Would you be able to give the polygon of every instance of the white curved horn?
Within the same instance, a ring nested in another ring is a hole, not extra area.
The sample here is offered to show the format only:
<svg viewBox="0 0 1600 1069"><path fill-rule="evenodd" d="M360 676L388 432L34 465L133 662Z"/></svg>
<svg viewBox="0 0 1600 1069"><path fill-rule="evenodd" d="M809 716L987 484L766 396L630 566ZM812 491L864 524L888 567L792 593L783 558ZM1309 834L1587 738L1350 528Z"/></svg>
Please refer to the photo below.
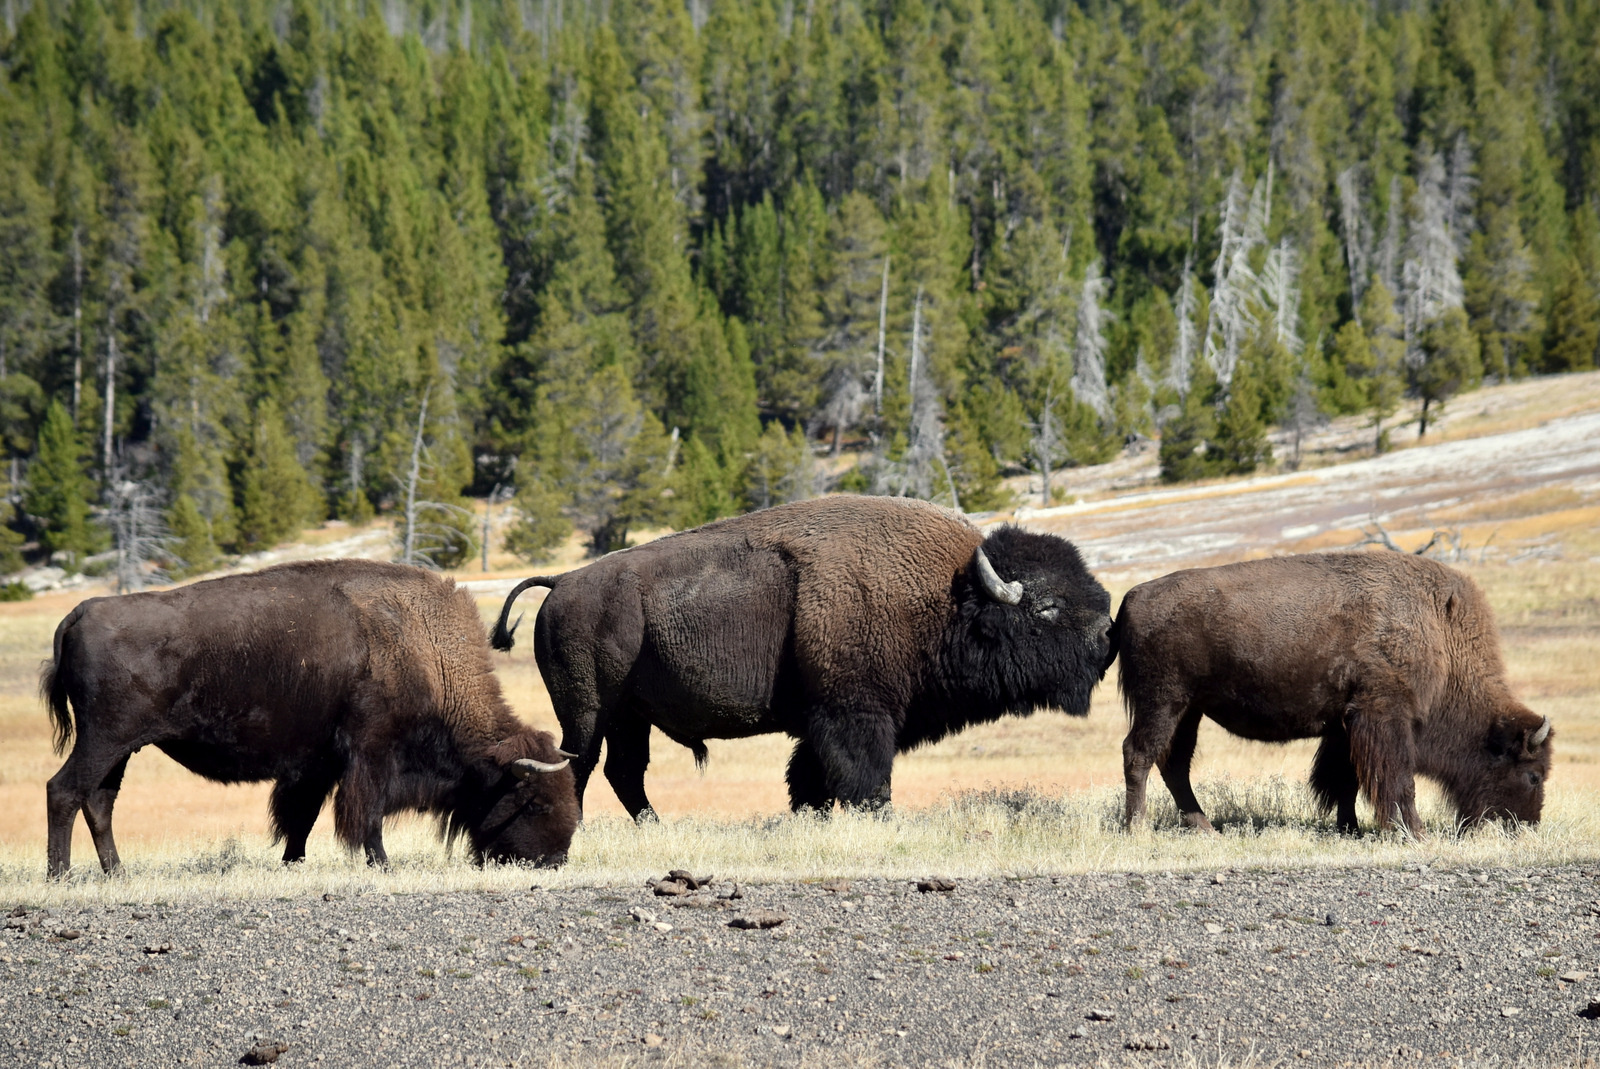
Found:
<svg viewBox="0 0 1600 1069"><path fill-rule="evenodd" d="M1541 726L1529 739L1529 748L1536 748L1542 745L1548 737L1551 730L1551 724L1549 719L1546 715L1543 719Z"/></svg>
<svg viewBox="0 0 1600 1069"><path fill-rule="evenodd" d="M1023 592L1023 587L1020 581L1005 582L1001 580L980 545L975 552L975 562L979 578L986 593L996 601L1014 606L1020 602Z"/></svg>
<svg viewBox="0 0 1600 1069"><path fill-rule="evenodd" d="M542 773L555 773L565 768L569 765L569 760L563 760L557 763L550 763L531 759L526 758L513 761L509 767L511 772L520 778L527 779Z"/></svg>
<svg viewBox="0 0 1600 1069"><path fill-rule="evenodd" d="M571 759L576 758L581 755L574 753L570 753L557 747L557 752L561 757Z"/></svg>

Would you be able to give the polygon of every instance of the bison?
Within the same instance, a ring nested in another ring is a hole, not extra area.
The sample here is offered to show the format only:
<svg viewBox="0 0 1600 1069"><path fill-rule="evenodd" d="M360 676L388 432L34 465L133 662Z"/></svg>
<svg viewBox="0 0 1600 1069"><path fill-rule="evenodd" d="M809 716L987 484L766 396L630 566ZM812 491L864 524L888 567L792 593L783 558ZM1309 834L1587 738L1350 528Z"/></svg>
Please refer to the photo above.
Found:
<svg viewBox="0 0 1600 1069"><path fill-rule="evenodd" d="M274 780L270 806L275 836L285 842L284 863L303 859L308 835L328 794L336 787L335 833L349 848L364 847L369 864L387 861L380 830L385 815L405 808L435 813L450 839L465 835L475 859L561 864L579 817L572 773L550 734L521 725L503 700L474 601L450 581L416 568L356 559L293 563L171 590L86 600L70 612L55 631L53 660L44 663L40 689L53 719L57 754L76 735L71 754L48 785L48 872L58 878L69 868L72 824L82 808L103 868L110 873L120 866L111 827L112 809L131 753L152 744L196 774L225 783Z"/></svg>
<svg viewBox="0 0 1600 1069"><path fill-rule="evenodd" d="M531 585L551 588L535 622L535 654L573 759L579 798L606 742L605 776L635 820L653 814L643 784L651 725L705 759L704 740L783 731L797 740L786 773L792 807L828 810L835 801L873 809L887 803L894 755L972 724L1051 705L1081 716L1109 662L1109 597L1066 540L1005 525L987 536L957 513L906 499L841 496L785 505L717 522L610 555L566 575L527 578L509 593L490 641L498 650L512 648L509 612L518 595Z"/></svg>
<svg viewBox="0 0 1600 1069"><path fill-rule="evenodd" d="M1384 829L1397 819L1413 837L1424 833L1414 800L1415 774L1438 781L1463 822L1510 816L1529 823L1539 820L1550 762L1551 724L1513 698L1506 683L1493 616L1483 595L1467 576L1428 559L1397 553L1329 553L1274 558L1177 572L1132 588L1123 599L1112 636L1121 661L1120 686L1132 723L1124 744L1127 823L1143 818L1148 770L1156 764L1188 826L1212 831L1189 782L1199 720L1205 715L1241 738L1272 742L1321 737L1309 781L1323 812L1336 809L1339 830L1355 832L1357 791L1364 791Z"/></svg>

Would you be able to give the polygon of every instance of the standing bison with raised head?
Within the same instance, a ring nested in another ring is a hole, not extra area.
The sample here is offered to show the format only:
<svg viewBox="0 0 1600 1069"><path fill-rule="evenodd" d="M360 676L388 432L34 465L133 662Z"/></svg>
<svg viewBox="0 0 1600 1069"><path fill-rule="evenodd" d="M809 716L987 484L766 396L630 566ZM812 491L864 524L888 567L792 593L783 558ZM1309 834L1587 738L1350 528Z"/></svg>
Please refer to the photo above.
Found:
<svg viewBox="0 0 1600 1069"><path fill-rule="evenodd" d="M1313 793L1325 809L1336 809L1339 830L1355 831L1357 792L1365 792L1383 828L1398 820L1414 837L1424 832L1415 804L1414 775L1438 780L1463 822L1502 817L1537 822L1550 763L1551 724L1513 698L1507 685L1492 614L1481 591L1465 575L1422 557L1388 552L1301 555L1183 571L1136 586L1123 599L1114 630L1122 692L1133 723L1124 743L1127 821L1132 825L1145 814L1145 783L1152 763L1158 767L1187 824L1211 831L1188 777L1200 719L1207 716L1237 736L1271 742L1321 737L1310 777Z"/></svg>
<svg viewBox="0 0 1600 1069"><path fill-rule="evenodd" d="M308 835L328 794L336 787L335 832L350 848L364 847L369 863L386 861L381 829L385 815L408 808L438 814L451 837L465 836L476 859L561 864L579 819L572 772L548 733L524 727L506 705L492 667L482 622L472 599L450 581L417 568L358 560L331 560L289 564L162 592L89 599L61 622L40 685L55 725L58 754L77 732L71 755L48 785L48 870L53 877L67 872L75 815L82 809L105 871L120 865L111 829L112 808L131 753L152 744L193 772L226 783L274 780L270 814L287 863L303 858Z"/></svg>
<svg viewBox="0 0 1600 1069"><path fill-rule="evenodd" d="M986 537L959 514L905 499L840 496L786 505L712 524L610 555L564 576L528 578L509 594L491 639L497 649L511 648L508 614L521 590L537 585L551 588L535 622L535 653L573 760L580 796L606 742L605 775L636 820L652 812L643 787L651 725L704 758L704 740L783 731L797 740L787 774L792 807L830 808L834 801L871 807L887 803L894 755L972 724L1049 705L1082 715L1108 663L1109 597L1066 540L1006 526Z"/></svg>

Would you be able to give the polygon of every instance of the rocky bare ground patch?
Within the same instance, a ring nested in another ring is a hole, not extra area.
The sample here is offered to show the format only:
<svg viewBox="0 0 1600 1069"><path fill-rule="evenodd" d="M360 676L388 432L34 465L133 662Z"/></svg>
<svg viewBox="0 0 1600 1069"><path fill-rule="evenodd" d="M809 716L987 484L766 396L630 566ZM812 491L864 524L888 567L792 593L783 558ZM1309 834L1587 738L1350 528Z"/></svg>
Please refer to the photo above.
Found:
<svg viewBox="0 0 1600 1069"><path fill-rule="evenodd" d="M377 894L167 906L158 903L12 910L0 937L0 1064L25 1066L220 1065L273 1053L276 1065L531 1065L663 1060L693 1049L700 1064L922 1065L1487 1063L1580 1061L1600 1035L1588 1007L1600 993L1600 869L1437 870L1409 869L1102 875L952 881L954 889L919 891L917 881L869 879L749 885L720 879L683 895L657 896L652 886L402 895ZM732 927L736 917L783 916L776 926Z"/></svg>

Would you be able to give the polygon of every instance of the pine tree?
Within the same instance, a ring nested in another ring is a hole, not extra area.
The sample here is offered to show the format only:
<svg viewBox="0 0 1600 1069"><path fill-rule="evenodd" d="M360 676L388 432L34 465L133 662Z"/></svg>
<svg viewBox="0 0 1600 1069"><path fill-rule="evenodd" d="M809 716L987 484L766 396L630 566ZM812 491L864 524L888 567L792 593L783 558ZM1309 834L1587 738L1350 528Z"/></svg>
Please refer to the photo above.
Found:
<svg viewBox="0 0 1600 1069"><path fill-rule="evenodd" d="M1423 402L1418 423L1418 437L1425 436L1430 406L1443 404L1461 390L1470 388L1482 378L1483 371L1478 336L1470 329L1465 311L1457 308L1450 310L1433 322L1425 332L1420 343L1424 358L1412 371L1410 384L1413 391Z"/></svg>
<svg viewBox="0 0 1600 1069"><path fill-rule="evenodd" d="M1354 377L1361 378L1366 405L1374 431L1374 450L1380 454L1388 448L1389 436L1382 424L1398 410L1403 395L1406 352L1406 342L1403 335L1404 325L1396 310L1388 288L1381 280L1375 279L1363 296L1360 319L1366 339L1365 359L1369 361L1356 376L1356 365L1346 364Z"/></svg>
<svg viewBox="0 0 1600 1069"><path fill-rule="evenodd" d="M37 453L28 467L22 507L39 525L41 547L54 558L59 553L65 566L71 571L81 567L83 558L99 550L105 543L105 533L91 522L89 503L93 490L85 462L85 450L68 413L59 401L53 401L49 407L39 433Z"/></svg>
<svg viewBox="0 0 1600 1069"><path fill-rule="evenodd" d="M749 508L761 509L793 501L807 499L816 495L817 473L808 440L799 428L788 431L776 420L767 424L752 453L744 474L744 497Z"/></svg>
<svg viewBox="0 0 1600 1069"><path fill-rule="evenodd" d="M1575 257L1569 257L1565 262L1563 276L1551 308L1544 343L1544 370L1551 372L1583 371L1595 367L1600 349L1600 298Z"/></svg>
<svg viewBox="0 0 1600 1069"><path fill-rule="evenodd" d="M1203 363L1197 367L1188 393L1184 398L1180 413L1164 424L1159 453L1161 478L1169 484L1202 478L1211 473L1208 457L1211 440L1218 434L1215 400L1219 387L1208 365Z"/></svg>
<svg viewBox="0 0 1600 1069"><path fill-rule="evenodd" d="M320 494L296 456L293 443L277 404L268 398L258 406L249 440L240 458L237 478L239 510L239 537L242 546L253 549L266 548L297 534L306 526L321 520L324 506Z"/></svg>
<svg viewBox="0 0 1600 1069"><path fill-rule="evenodd" d="M212 528L191 496L181 493L167 512L166 523L171 538L170 553L175 560L166 569L173 578L182 578L211 570L219 560L220 555L212 534Z"/></svg>
<svg viewBox="0 0 1600 1069"><path fill-rule="evenodd" d="M538 477L528 477L521 480L512 503L518 517L507 531L504 541L504 549L527 563L538 564L548 560L554 551L565 542L572 532L572 525L562 511L562 497L548 487Z"/></svg>
<svg viewBox="0 0 1600 1069"><path fill-rule="evenodd" d="M1209 439L1204 466L1209 473L1228 475L1250 473L1272 459L1272 451L1266 437L1267 427L1262 415L1263 401L1261 382L1262 369L1258 361L1246 357L1237 366L1218 418L1215 434Z"/></svg>

